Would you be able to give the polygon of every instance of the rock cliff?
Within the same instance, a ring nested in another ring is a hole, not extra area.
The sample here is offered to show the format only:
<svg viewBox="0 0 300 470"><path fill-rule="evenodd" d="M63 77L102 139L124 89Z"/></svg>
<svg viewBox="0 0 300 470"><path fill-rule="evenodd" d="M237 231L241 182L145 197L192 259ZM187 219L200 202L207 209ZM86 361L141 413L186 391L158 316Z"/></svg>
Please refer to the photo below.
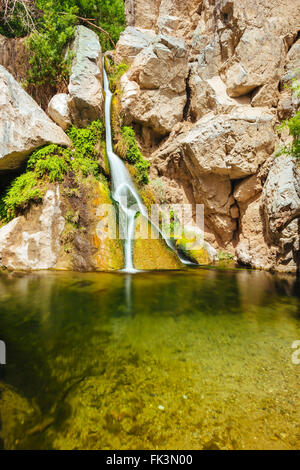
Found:
<svg viewBox="0 0 300 470"><path fill-rule="evenodd" d="M120 79L120 104L126 123L134 126L139 135L140 144L151 163L151 177L165 188L165 198L168 203L196 203L205 205L205 237L216 249L229 251L242 263L257 268L275 269L289 272L299 270L299 221L295 220L287 229L275 236L276 216L299 205L299 170L297 162L280 157L277 161L273 154L280 141L276 127L283 118L290 117L299 107L299 101L283 86L299 76L300 56L299 24L300 16L300 1L280 0L208 0L183 2L178 0L126 0L127 27L120 37L114 57L116 64L127 63L130 69Z"/></svg>
<svg viewBox="0 0 300 470"><path fill-rule="evenodd" d="M153 203L204 205L205 253L200 249L200 259L208 263L219 253L224 253L241 263L255 268L292 272L299 270L299 219L294 219L284 230L278 230L279 216L300 207L300 184L299 161L289 156L275 157L276 147L289 141L287 135L278 136L277 126L284 119L289 118L299 110L300 100L286 87L300 77L300 0L151 0L125 0L127 27L121 34L115 50L107 54L111 68L125 72L115 75L112 117L115 143L120 154L124 153L124 142L120 144L121 125L133 127L141 151L150 163L150 184L142 186L141 195L146 205ZM72 53L70 80L61 94L46 86L40 97L29 90L35 101L20 87L30 63L24 38L10 39L0 36L0 189L11 177L9 172L24 170L27 159L34 150L48 143L72 148L72 143L66 133L72 125L82 129L104 116L104 101L101 48L97 34L84 26L76 26L74 39L69 49ZM106 184L92 180L80 186L73 173L62 182L47 184L42 202L36 202L0 229L0 266L15 269L76 269L85 270L118 269L123 265L123 253L119 241L108 242L97 229L97 204L112 204L107 186L109 175L104 150L97 149L97 162ZM135 264L142 269L177 268L178 261L158 243L148 245L138 239L136 243ZM83 226L73 231L78 222L68 221L70 212L78 216ZM134 177L136 168L128 166ZM141 259L148 251L148 261Z"/></svg>

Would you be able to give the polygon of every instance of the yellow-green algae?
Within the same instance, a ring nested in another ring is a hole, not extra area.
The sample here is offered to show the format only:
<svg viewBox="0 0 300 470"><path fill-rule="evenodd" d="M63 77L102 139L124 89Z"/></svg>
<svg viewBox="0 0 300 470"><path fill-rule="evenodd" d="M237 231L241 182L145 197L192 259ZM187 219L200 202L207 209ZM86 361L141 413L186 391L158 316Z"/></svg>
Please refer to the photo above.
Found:
<svg viewBox="0 0 300 470"><path fill-rule="evenodd" d="M44 273L0 275L0 337L7 343L7 365L0 368L1 395L0 408L1 429L0 434L1 447L7 449L270 449L298 449L300 444L299 423L300 366L292 364L292 343L300 337L300 317L299 280L293 277L282 277L263 272L232 270L195 269L186 271L146 273L136 275L93 273Z"/></svg>
<svg viewBox="0 0 300 470"><path fill-rule="evenodd" d="M164 240L160 238L158 233L156 233L157 238L151 238L151 229L155 230L146 220L143 216L138 216L136 223L136 231L133 249L133 262L135 269L146 270L160 270L167 269L165 270L180 269L182 265L176 253L169 248ZM143 229L141 229L141 220L143 220L146 228L148 227L148 237L146 240L143 236L147 234L143 234Z"/></svg>

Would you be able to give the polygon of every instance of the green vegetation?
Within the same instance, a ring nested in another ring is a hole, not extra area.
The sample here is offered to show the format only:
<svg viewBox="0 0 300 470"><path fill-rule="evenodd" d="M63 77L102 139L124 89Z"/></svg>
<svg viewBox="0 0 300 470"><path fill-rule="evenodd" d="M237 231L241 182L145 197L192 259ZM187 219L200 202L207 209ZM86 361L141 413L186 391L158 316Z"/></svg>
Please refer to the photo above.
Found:
<svg viewBox="0 0 300 470"><path fill-rule="evenodd" d="M218 260L221 261L225 261L234 260L234 256L231 253L225 252L221 250L221 251L218 252Z"/></svg>
<svg viewBox="0 0 300 470"><path fill-rule="evenodd" d="M103 51L113 48L125 26L124 4L123 0L33 0L29 2L24 0L0 0L0 33L9 37L21 37L30 34L27 42L30 52L30 68L27 73L27 80L25 84L37 87L48 84L61 90L65 86L69 77L72 54L66 54L67 46L73 38L76 24L82 24L94 30L99 36Z"/></svg>
<svg viewBox="0 0 300 470"><path fill-rule="evenodd" d="M86 177L91 176L98 178L101 170L98 160L99 156L96 150L97 144L104 139L104 127L101 120L92 122L91 125L84 129L79 129L71 127L68 134L74 144L69 148L65 148L52 144L37 150L30 156L25 173L13 180L0 202L0 218L7 222L14 218L17 214L25 210L33 202L38 202L42 200L46 189L47 183L63 182L67 175L72 176L77 182Z"/></svg>
<svg viewBox="0 0 300 470"><path fill-rule="evenodd" d="M31 202L39 202L42 200L45 190L38 178L38 175L31 171L21 175L13 181L6 194L0 201L0 220L8 222L16 216L17 212L25 210Z"/></svg>
<svg viewBox="0 0 300 470"><path fill-rule="evenodd" d="M44 4L43 16L36 21L36 28L26 41L30 51L30 60L29 58L30 67L27 71L27 79L26 86L31 85L38 87L47 83L57 87L67 86L71 66L72 54L65 54L65 49L68 43L73 39L74 33L74 27L76 23L76 15L75 17L76 8L67 9L66 15L61 15L57 9L53 7L53 0L37 2L37 4Z"/></svg>
<svg viewBox="0 0 300 470"><path fill-rule="evenodd" d="M291 143L285 146L281 147L277 150L276 155L277 156L285 154L285 155L289 155L296 158L300 158L300 110L294 116L289 119L282 122L278 129L280 133L286 129L289 131L289 134L293 139ZM294 79L291 86L289 86L292 92L296 96L300 98L300 81Z"/></svg>
<svg viewBox="0 0 300 470"><path fill-rule="evenodd" d="M126 63L121 63L117 65L111 64L106 61L106 67L108 74L110 86L110 90L113 92L116 92L120 78L128 71L129 67Z"/></svg>
<svg viewBox="0 0 300 470"><path fill-rule="evenodd" d="M115 146L118 153L129 163L134 166L135 172L134 176L137 183L140 185L148 184L149 180L148 172L150 164L143 156L138 146L134 130L128 126L123 126L121 129L121 138Z"/></svg>

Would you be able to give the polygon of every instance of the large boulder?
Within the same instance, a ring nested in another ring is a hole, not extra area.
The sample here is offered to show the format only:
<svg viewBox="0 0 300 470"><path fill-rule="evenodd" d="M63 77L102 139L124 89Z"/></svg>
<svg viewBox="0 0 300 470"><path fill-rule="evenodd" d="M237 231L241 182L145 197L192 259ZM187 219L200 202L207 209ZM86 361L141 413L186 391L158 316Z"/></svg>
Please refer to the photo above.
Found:
<svg viewBox="0 0 300 470"><path fill-rule="evenodd" d="M188 59L185 44L183 40L160 35L155 42L144 49L135 57L130 71L123 76L120 81L122 110L127 124L138 123L151 128L158 134L163 135L170 133L174 125L182 120L184 108L186 103L186 80L188 73Z"/></svg>
<svg viewBox="0 0 300 470"><path fill-rule="evenodd" d="M273 31L263 31L258 28L250 28L245 31L241 38L233 56L223 65L222 72L222 77L226 84L229 96L234 97L238 97L247 94L253 90L267 83L272 84L276 87L280 78L284 63L285 53L285 49L283 40L275 36Z"/></svg>
<svg viewBox="0 0 300 470"><path fill-rule="evenodd" d="M239 241L236 248L236 255L239 262L260 269L271 269L283 272L297 272L300 268L300 253L299 220L294 220L282 231L278 231L278 224L285 213L300 207L300 174L297 162L293 158L283 155L273 160L268 176L263 188L258 180L257 175L253 176L244 182L244 188L239 184L234 193L235 198L238 198L241 215L240 222L240 232Z"/></svg>
<svg viewBox="0 0 300 470"><path fill-rule="evenodd" d="M300 75L299 67L300 65L300 39L298 39L288 52L285 65L284 74L281 78L281 84L291 84L292 80L295 79L299 79Z"/></svg>
<svg viewBox="0 0 300 470"><path fill-rule="evenodd" d="M178 134L172 133L170 137L152 157L152 163L156 170L158 175L170 180L175 178L181 185L186 187L185 192L193 195L192 201L205 205L205 220L219 240L226 245L232 240L236 229L236 220L239 216L239 212L232 194L232 185L231 180L240 179L255 174L272 153L274 149L274 143L273 114L258 108L237 107L227 115L223 114L216 116L211 113L205 116L195 124L183 128ZM179 192L175 187L174 191Z"/></svg>
<svg viewBox="0 0 300 470"><path fill-rule="evenodd" d="M274 150L274 141L275 137L273 125L274 116L265 109L241 107L235 109L230 113L216 116L211 113L201 119L186 132L181 134L174 140L170 139L160 149L157 156L162 160L174 154L182 153L188 165L195 174L213 174L223 176L227 176L231 179L239 179L256 173L259 167Z"/></svg>
<svg viewBox="0 0 300 470"><path fill-rule="evenodd" d="M235 99L229 97L226 90L226 86L218 75L211 78L203 79L200 74L201 73L198 66L192 68L189 80L190 98L189 113L192 119L196 121L212 111L216 114L230 113L235 107L245 104L250 104L250 100L246 97Z"/></svg>
<svg viewBox="0 0 300 470"><path fill-rule="evenodd" d="M121 34L118 42L116 47L115 56L115 60L117 64L124 63L131 64L136 56L144 49L148 47L156 38L156 35L154 31L135 27L128 26Z"/></svg>
<svg viewBox="0 0 300 470"><path fill-rule="evenodd" d="M0 171L7 170L13 170L19 168L29 155L37 148L46 144L52 143L65 146L70 145L70 140L60 127L53 123L47 115L16 81L8 71L4 67L0 66Z"/></svg>
<svg viewBox="0 0 300 470"><path fill-rule="evenodd" d="M68 89L70 96L68 104L71 113L72 121L77 127L85 127L92 121L103 117L104 113L104 96L102 86L102 53L99 38L95 32L83 26L77 26L72 50L74 54L70 80Z"/></svg>

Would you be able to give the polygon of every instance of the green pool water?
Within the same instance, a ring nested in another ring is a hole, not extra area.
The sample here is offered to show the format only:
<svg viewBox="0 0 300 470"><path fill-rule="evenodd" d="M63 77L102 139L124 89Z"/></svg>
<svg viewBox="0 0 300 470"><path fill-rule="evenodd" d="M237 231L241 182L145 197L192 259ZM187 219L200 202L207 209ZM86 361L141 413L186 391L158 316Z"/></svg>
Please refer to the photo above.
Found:
<svg viewBox="0 0 300 470"><path fill-rule="evenodd" d="M259 271L237 270L195 269L179 272L140 273L136 275L91 273L87 274L46 272L42 273L0 275L0 339L6 342L8 364L0 366L0 448L9 449L295 449L300 447L300 366L292 363L292 343L300 338L300 297L299 280L292 276L282 277Z"/></svg>

